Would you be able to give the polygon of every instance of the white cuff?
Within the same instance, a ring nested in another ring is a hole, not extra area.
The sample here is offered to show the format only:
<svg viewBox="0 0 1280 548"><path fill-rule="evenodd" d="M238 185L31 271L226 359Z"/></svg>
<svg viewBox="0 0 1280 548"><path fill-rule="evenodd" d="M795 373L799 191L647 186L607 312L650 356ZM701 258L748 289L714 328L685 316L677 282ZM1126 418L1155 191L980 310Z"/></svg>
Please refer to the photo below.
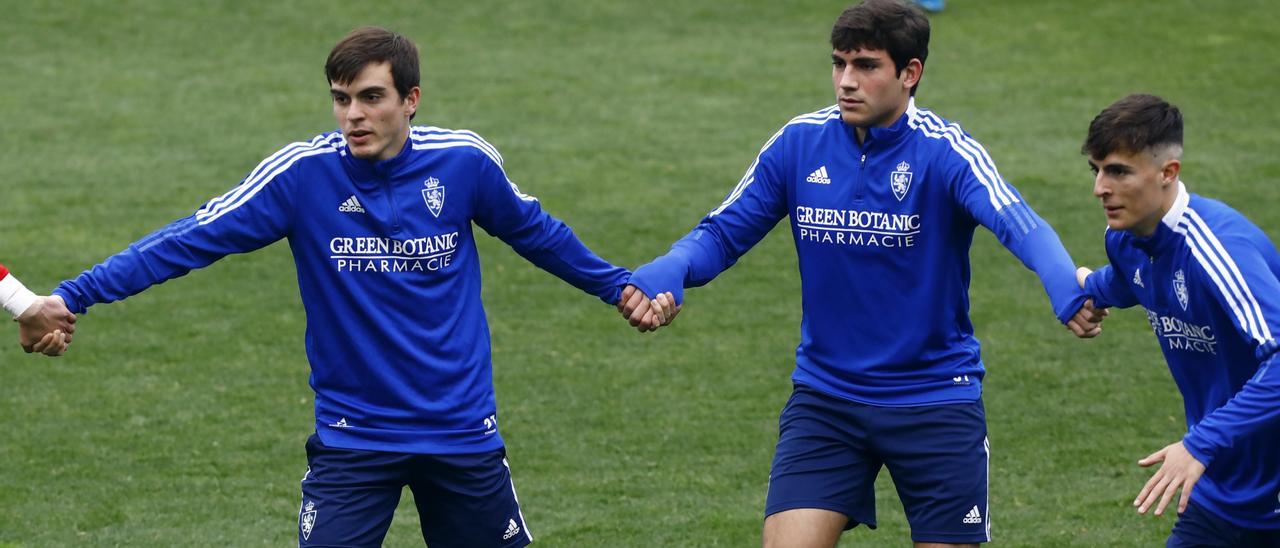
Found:
<svg viewBox="0 0 1280 548"><path fill-rule="evenodd" d="M15 318L19 316L29 308L39 297L29 290L10 272L9 275L0 280L0 305Z"/></svg>

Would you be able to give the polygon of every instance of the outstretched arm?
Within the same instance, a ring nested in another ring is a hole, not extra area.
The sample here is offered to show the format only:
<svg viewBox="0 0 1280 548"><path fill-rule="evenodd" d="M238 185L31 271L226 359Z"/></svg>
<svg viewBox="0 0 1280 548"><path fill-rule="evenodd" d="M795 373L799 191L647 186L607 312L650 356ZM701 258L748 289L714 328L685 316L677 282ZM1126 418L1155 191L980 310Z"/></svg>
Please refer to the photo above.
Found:
<svg viewBox="0 0 1280 548"><path fill-rule="evenodd" d="M670 294L675 306L683 304L683 288L704 285L731 266L765 236L787 213L787 163L784 151L787 145L786 126L766 143L741 179L720 205L713 210L688 234L673 244L667 253L636 269L631 282L646 295Z"/></svg>
<svg viewBox="0 0 1280 548"><path fill-rule="evenodd" d="M334 151L330 144L318 137L310 143L294 143L263 162L236 187L206 203L201 209L148 235L71 280L65 281L54 290L55 296L61 297L71 312L82 313L91 305L124 299L165 281L183 276L192 270L204 267L229 254L248 252L265 246L286 236L292 224L296 173L290 168L307 156Z"/></svg>
<svg viewBox="0 0 1280 548"><path fill-rule="evenodd" d="M604 260L588 248L566 223L544 211L536 198L523 192L508 178L496 159L486 156L478 158L477 175L478 186L474 220L486 232L502 240L528 261L587 293L594 295L609 304L617 304L623 287L628 283L631 273Z"/></svg>
<svg viewBox="0 0 1280 548"><path fill-rule="evenodd" d="M1020 259L1025 266L1037 274L1050 300L1055 317L1065 325L1081 311L1087 299L1075 279L1075 265L1053 228L1030 207L1016 189L1003 180L990 157L979 143L956 126L939 129L952 145L952 154L946 157L947 180L954 199L975 221L991 230L1004 247ZM1089 336L1087 331L1076 335Z"/></svg>

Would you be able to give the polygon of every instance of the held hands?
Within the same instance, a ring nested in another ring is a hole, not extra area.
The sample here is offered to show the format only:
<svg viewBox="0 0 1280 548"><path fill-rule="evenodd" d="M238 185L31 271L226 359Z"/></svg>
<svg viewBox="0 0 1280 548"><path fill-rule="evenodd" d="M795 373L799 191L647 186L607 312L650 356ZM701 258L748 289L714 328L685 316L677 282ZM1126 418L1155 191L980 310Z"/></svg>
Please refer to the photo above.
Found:
<svg viewBox="0 0 1280 548"><path fill-rule="evenodd" d="M1080 338L1092 338L1098 336L1101 331L1101 324L1104 318L1109 315L1109 310L1104 308L1096 308L1092 299L1087 299L1076 314L1067 322L1067 329Z"/></svg>
<svg viewBox="0 0 1280 548"><path fill-rule="evenodd" d="M1067 329L1080 338L1092 338L1098 336L1101 331L1101 323L1104 318L1109 315L1109 310L1104 308L1096 308L1092 299L1087 299L1080 309L1067 323ZM1076 277L1079 285L1083 290L1087 278L1093 271L1085 267L1079 267L1076 272Z"/></svg>
<svg viewBox="0 0 1280 548"><path fill-rule="evenodd" d="M626 285L617 304L617 309L628 322L640 332L656 331L659 327L669 325L680 311L681 306L675 304L674 296L669 292L660 294L654 299L650 299L634 285Z"/></svg>
<svg viewBox="0 0 1280 548"><path fill-rule="evenodd" d="M1147 482L1133 503L1139 513L1144 514L1159 499L1153 515L1162 515L1164 510L1176 492L1181 488L1181 494L1177 507L1177 513L1185 512L1193 488L1205 471L1206 467L1187 451L1183 443L1179 441L1164 448L1137 462L1141 467L1148 467L1163 460L1163 464Z"/></svg>
<svg viewBox="0 0 1280 548"><path fill-rule="evenodd" d="M37 352L53 357L59 356L65 353L69 347L75 328L76 316L68 310L62 298L57 296L38 297L38 299L14 320L19 323L19 342L27 353Z"/></svg>

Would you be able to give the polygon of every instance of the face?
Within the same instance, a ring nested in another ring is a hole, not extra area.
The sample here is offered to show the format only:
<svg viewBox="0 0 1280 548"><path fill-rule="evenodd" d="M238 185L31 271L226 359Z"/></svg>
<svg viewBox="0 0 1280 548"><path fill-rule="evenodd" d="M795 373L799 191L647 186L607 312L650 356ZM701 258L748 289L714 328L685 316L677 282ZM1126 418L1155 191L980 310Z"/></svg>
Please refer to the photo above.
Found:
<svg viewBox="0 0 1280 548"><path fill-rule="evenodd" d="M1149 236L1154 232L1176 197L1180 160L1167 154L1159 154L1148 151L1134 153L1119 151L1111 153L1104 158L1091 158L1088 163L1095 175L1094 195L1101 199L1110 229L1129 231L1139 236Z"/></svg>
<svg viewBox="0 0 1280 548"><path fill-rule="evenodd" d="M417 110L421 90L414 86L406 97L401 97L395 88L389 62L365 65L352 81L346 84L331 81L331 92L334 115L353 155L366 160L384 160L397 156L408 137L410 116Z"/></svg>
<svg viewBox="0 0 1280 548"><path fill-rule="evenodd" d="M918 59L912 59L899 74L887 50L856 49L851 51L832 50L832 79L843 121L848 124L861 128L889 126L905 112L910 98L910 90L919 80L923 67Z"/></svg>

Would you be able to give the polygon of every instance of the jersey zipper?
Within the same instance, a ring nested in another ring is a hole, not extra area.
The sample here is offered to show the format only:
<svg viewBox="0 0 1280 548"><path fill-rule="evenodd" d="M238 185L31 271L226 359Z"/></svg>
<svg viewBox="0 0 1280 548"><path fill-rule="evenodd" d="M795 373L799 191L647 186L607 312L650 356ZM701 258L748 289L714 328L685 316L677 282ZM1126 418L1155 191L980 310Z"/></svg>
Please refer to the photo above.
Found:
<svg viewBox="0 0 1280 548"><path fill-rule="evenodd" d="M863 198L863 168L867 157L865 153L862 153L860 159L858 169L855 179L854 194L854 201L860 202Z"/></svg>
<svg viewBox="0 0 1280 548"><path fill-rule="evenodd" d="M387 202L391 212L392 228L393 233L399 233L401 230L398 209L394 196L392 183L390 179L383 179L385 193L387 197Z"/></svg>

